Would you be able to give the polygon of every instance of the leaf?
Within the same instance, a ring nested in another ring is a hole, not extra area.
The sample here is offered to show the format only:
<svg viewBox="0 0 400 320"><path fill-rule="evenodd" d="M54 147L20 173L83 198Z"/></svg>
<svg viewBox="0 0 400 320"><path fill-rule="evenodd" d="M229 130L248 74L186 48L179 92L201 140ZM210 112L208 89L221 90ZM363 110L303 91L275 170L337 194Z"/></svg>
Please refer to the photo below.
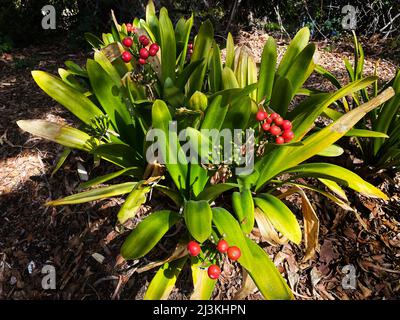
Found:
<svg viewBox="0 0 400 320"><path fill-rule="evenodd" d="M67 147L65 148L64 148L61 154L58 158L56 162L56 164L54 168L51 173L51 177L53 177L56 172L58 172L58 171L62 166L72 151L73 150Z"/></svg>
<svg viewBox="0 0 400 320"><path fill-rule="evenodd" d="M234 68L234 64L235 52L234 44L232 35L229 31L226 44L226 56L225 67L232 69Z"/></svg>
<svg viewBox="0 0 400 320"><path fill-rule="evenodd" d="M276 73L278 77L284 77L288 71L295 59L298 55L307 45L309 41L310 33L309 28L305 27L300 29L290 43L280 63Z"/></svg>
<svg viewBox="0 0 400 320"><path fill-rule="evenodd" d="M121 143L109 143L103 144L98 146L91 151L95 155L97 155L108 161L124 168L135 166L141 164L141 155L138 154L137 151L128 145Z"/></svg>
<svg viewBox="0 0 400 320"><path fill-rule="evenodd" d="M208 58L210 54L214 36L214 31L211 23L208 19L207 21L203 22L200 28L195 42L192 56L191 61L195 61L204 60L202 67L196 68L189 80L188 86L187 95L190 96L196 91L201 91L204 79L206 73L207 65Z"/></svg>
<svg viewBox="0 0 400 320"><path fill-rule="evenodd" d="M317 155L321 156L330 157L336 157L342 155L344 152L343 148L340 147L340 146L333 144L323 150L317 153Z"/></svg>
<svg viewBox="0 0 400 320"><path fill-rule="evenodd" d="M232 195L232 204L233 210L237 217L241 227L244 233L250 233L254 226L254 204L252 195L250 189L244 189L240 192L234 192Z"/></svg>
<svg viewBox="0 0 400 320"><path fill-rule="evenodd" d="M153 213L138 224L138 225L129 235L121 247L121 255L127 260L133 260L144 256L157 244L167 231L178 221L179 217L178 213L168 210L161 210Z"/></svg>
<svg viewBox="0 0 400 320"><path fill-rule="evenodd" d="M167 9L163 7L160 11L159 22L160 27L159 28L160 32L161 44L161 66L162 84L168 78L175 80L176 45L175 38L175 34L173 26L171 21L168 15Z"/></svg>
<svg viewBox="0 0 400 320"><path fill-rule="evenodd" d="M65 205L72 204L77 204L84 203L97 200L109 198L117 196L131 192L135 186L137 182L127 182L119 184L90 190L79 193L56 200L50 201L45 204L51 206Z"/></svg>
<svg viewBox="0 0 400 320"><path fill-rule="evenodd" d="M160 33L159 28L160 28L158 19L157 18L154 4L152 0L149 0L147 5L146 6L146 22L155 38L155 42L161 43L160 42Z"/></svg>
<svg viewBox="0 0 400 320"><path fill-rule="evenodd" d="M69 71L59 67L58 72L62 80L68 85L75 89L84 94L87 92L87 88L84 87L80 81L76 78L74 74Z"/></svg>
<svg viewBox="0 0 400 320"><path fill-rule="evenodd" d="M348 201L346 194L342 188L334 181L326 179L321 178L317 179L321 182L333 192L340 197L345 200Z"/></svg>
<svg viewBox="0 0 400 320"><path fill-rule="evenodd" d="M211 202L215 200L218 196L225 192L234 188L238 187L238 185L234 183L222 183L218 184L212 185L206 188L200 193L196 199L199 200L205 200L209 202Z"/></svg>
<svg viewBox="0 0 400 320"><path fill-rule="evenodd" d="M253 293L257 288L254 282L247 272L243 269L242 271L243 283L240 289L236 292L234 297L233 300L243 300L249 295Z"/></svg>
<svg viewBox="0 0 400 320"><path fill-rule="evenodd" d="M184 209L183 213L186 225L191 235L195 239L201 243L205 241L210 237L212 228L212 212L210 207L207 201L203 200L198 201L194 201L190 200L190 201L185 202Z"/></svg>
<svg viewBox="0 0 400 320"><path fill-rule="evenodd" d="M300 227L296 218L290 209L281 201L276 197L269 194L262 194L258 196L260 197L254 198L255 205L256 204L268 218L275 228L290 240L297 244L301 243L301 231Z"/></svg>
<svg viewBox="0 0 400 320"><path fill-rule="evenodd" d="M388 138L390 137L386 134L382 132L375 131L364 129L355 129L353 128L346 133L345 136L359 137L372 138Z"/></svg>
<svg viewBox="0 0 400 320"><path fill-rule="evenodd" d="M261 248L251 240L245 237L238 223L229 212L222 208L213 208L213 221L220 234L225 234L225 240L232 246L236 246L240 248L242 254L238 261L248 272L265 298L273 300L292 299L294 298L288 286L264 250Z"/></svg>
<svg viewBox="0 0 400 320"><path fill-rule="evenodd" d="M222 89L222 70L221 53L218 44L214 42L212 50L212 55L210 63L209 82L210 80L210 90L214 93Z"/></svg>
<svg viewBox="0 0 400 320"><path fill-rule="evenodd" d="M319 220L317 215L313 207L304 191L299 186L295 186L294 188L284 193L288 195L293 192L293 193L297 193L301 196L302 200L302 207L304 230L304 241L306 251L302 261L307 261L311 259L315 254L317 247L318 249L319 225Z"/></svg>
<svg viewBox="0 0 400 320"><path fill-rule="evenodd" d="M272 90L274 82L276 64L277 60L277 52L275 40L270 36L269 36L263 50L261 58L261 63L258 83L259 83L258 87L257 96L257 102L261 102L264 98L268 102L271 98Z"/></svg>
<svg viewBox="0 0 400 320"><path fill-rule="evenodd" d="M64 125L59 124L44 120L20 120L16 123L21 129L30 133L57 143L67 147L86 151L90 151L93 149L93 145L96 145L97 140L93 138L86 133L75 128Z"/></svg>
<svg viewBox="0 0 400 320"><path fill-rule="evenodd" d="M86 40L92 47L96 49L100 47L104 44L101 39L94 35L94 34L87 32L84 35L84 36Z"/></svg>
<svg viewBox="0 0 400 320"><path fill-rule="evenodd" d="M306 163L291 168L284 171L288 172L297 173L297 177L302 176L323 178L333 180L350 188L366 196L380 198L388 201L388 196L380 190L364 180L359 176L351 171L339 166L333 164L325 163Z"/></svg>
<svg viewBox="0 0 400 320"><path fill-rule="evenodd" d="M217 129L217 130L221 129L223 123L225 119L228 109L229 106L225 104L222 104L222 96L217 96L212 100L210 104L206 110L204 119L201 125L201 130L208 129Z"/></svg>
<svg viewBox="0 0 400 320"><path fill-rule="evenodd" d="M158 184L154 186L154 187L168 197L174 202L176 206L180 207L183 206L184 201L178 192L167 187Z"/></svg>
<svg viewBox="0 0 400 320"><path fill-rule="evenodd" d="M316 65L315 70L315 71L323 76L327 79L338 89L339 89L342 87L340 83L334 75L320 65Z"/></svg>
<svg viewBox="0 0 400 320"><path fill-rule="evenodd" d="M124 169L104 175L100 176L80 184L78 187L79 190L85 189L91 187L107 182L122 175L133 175L138 177L142 174L142 170L137 167L129 167Z"/></svg>
<svg viewBox="0 0 400 320"><path fill-rule="evenodd" d="M166 300L171 292L180 273L188 257L185 257L178 260L171 262L166 262L158 271L150 283L144 296L143 300Z"/></svg>
<svg viewBox="0 0 400 320"><path fill-rule="evenodd" d="M262 239L272 245L279 245L287 243L287 239L283 236L279 236L278 233L272 224L270 220L267 215L265 215L263 211L257 207L256 207L254 211L255 215L255 219Z"/></svg>
<svg viewBox="0 0 400 320"><path fill-rule="evenodd" d="M178 189L185 190L186 186L187 164L182 162L186 158L179 144L177 133L169 130L169 125L172 120L172 118L167 106L163 100L157 100L153 103L152 110L152 115L153 127L164 132L165 144L165 148L161 148L159 151L167 168L169 173Z"/></svg>
<svg viewBox="0 0 400 320"><path fill-rule="evenodd" d="M192 13L191 17L187 20L185 21L183 26L182 31L179 37L177 35L177 30L178 24L176 25L175 32L177 40L177 43L178 49L181 49L179 65L181 70L182 70L186 61L187 51L190 35L193 25L194 18Z"/></svg>
<svg viewBox="0 0 400 320"><path fill-rule="evenodd" d="M217 281L212 279L208 277L207 269L202 266L204 264L197 258L193 257L192 260L191 267L193 283L193 288L194 286L193 292L189 300L209 300L211 297L215 286Z"/></svg>
<svg viewBox="0 0 400 320"><path fill-rule="evenodd" d="M150 186L144 185L143 180L142 182L138 182L134 188L128 196L118 212L118 220L122 225L127 220L135 216L138 209L146 202L147 194L150 192L151 188Z"/></svg>
<svg viewBox="0 0 400 320"><path fill-rule="evenodd" d="M35 81L43 91L45 91L48 95L66 108L86 124L90 124L91 120L96 116L103 115L102 111L82 93L63 82L62 80L43 71L32 71L32 75Z"/></svg>

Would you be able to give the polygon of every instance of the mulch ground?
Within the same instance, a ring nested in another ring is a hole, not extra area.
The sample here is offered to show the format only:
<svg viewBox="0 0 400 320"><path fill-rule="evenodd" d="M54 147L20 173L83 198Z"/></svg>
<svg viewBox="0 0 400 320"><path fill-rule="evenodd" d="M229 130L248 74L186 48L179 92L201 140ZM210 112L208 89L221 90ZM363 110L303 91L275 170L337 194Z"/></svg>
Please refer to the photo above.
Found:
<svg viewBox="0 0 400 320"><path fill-rule="evenodd" d="M123 200L118 198L84 205L53 207L43 206L46 201L72 194L79 182L77 163L84 165L91 176L104 173L108 168L95 168L90 158L81 153L74 153L59 172L51 176L54 163L62 149L57 145L22 132L16 125L16 120L37 118L70 123L78 123L71 115L40 90L31 78L30 70L39 69L55 73L65 60L70 59L82 64L88 56L83 53L60 52L60 47L43 46L29 48L2 55L0 61L0 299L142 299L146 286L154 274L154 270L138 274L138 270L150 262L167 256L175 248L171 237L167 236L145 259L117 265L119 248L128 230L144 217L151 207L144 207L136 218L124 226L116 226L116 214ZM350 192L348 196L355 211L347 212L338 208L328 201L312 193L308 193L320 219L320 248L313 259L303 263L304 248L291 244L274 246L264 243L265 248L294 291L297 299L395 299L400 297L400 174L392 172L384 172L367 178L390 195L390 201L386 202L365 198ZM320 63L345 82L346 76L342 60L344 56L351 57L352 53L348 44L319 43L321 56ZM231 299L235 297L242 282L241 270L235 265L224 263L222 276L214 293L215 299ZM181 274L177 286L171 295L170 299L189 299L191 290L190 271L186 269ZM242 33L238 38L239 43L248 45L256 58L260 56L265 36ZM56 290L42 290L42 266L48 264L55 266L57 285ZM384 83L394 75L398 61L380 59L378 73ZM348 153L335 160L349 168L359 169ZM348 288L349 281L343 268L356 271L356 285L354 289ZM316 88L324 88L328 85L317 76L312 76L308 84ZM372 54L366 61L366 72L372 74L374 64L380 57ZM155 193L150 203L153 208L164 204ZM299 200L294 196L291 207L299 209ZM278 42L281 53L287 42L283 38ZM254 291L247 299L260 299L260 294ZM171 230L171 235L180 230Z"/></svg>

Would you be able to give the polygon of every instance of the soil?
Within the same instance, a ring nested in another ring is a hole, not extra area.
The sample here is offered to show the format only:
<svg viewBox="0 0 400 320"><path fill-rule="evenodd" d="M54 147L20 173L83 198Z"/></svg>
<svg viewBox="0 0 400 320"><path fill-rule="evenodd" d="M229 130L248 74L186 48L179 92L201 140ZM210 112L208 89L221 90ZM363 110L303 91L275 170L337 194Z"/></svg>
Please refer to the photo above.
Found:
<svg viewBox="0 0 400 320"><path fill-rule="evenodd" d="M108 168L94 166L92 159L80 152L73 153L57 174L51 175L57 157L62 150L60 146L22 132L15 123L20 119L42 119L77 124L77 120L38 88L31 77L30 71L38 69L55 73L65 60L73 60L82 66L89 55L83 52L78 53L47 45L19 50L1 55L0 63L0 299L141 299L155 271L139 273L137 269L165 256L175 248L172 238L167 236L145 259L128 263L120 263L119 248L125 236L149 211L149 206L144 207L135 219L122 226L116 224L116 214L124 199L116 198L82 205L53 207L44 206L46 201L72 194L80 181L77 171L78 162L87 169L90 176L105 173ZM262 243L291 287L297 299L395 299L400 297L400 174L392 172L383 172L372 176L373 182L390 195L390 200L386 202L362 197L354 193L347 193L355 212L345 211L313 193L307 193L320 218L319 250L311 260L303 263L304 247L291 244L274 246ZM320 63L346 83L346 76L342 58L353 56L348 43L318 43L320 50ZM234 299L243 281L240 267L224 262L222 275L214 293L214 299ZM392 78L399 63L367 54L366 71L372 75L375 62L379 60L378 74L384 83ZM191 290L190 270L184 269L169 299L189 299ZM240 33L238 43L247 45L258 60L266 37L257 33ZM46 265L53 265L56 271L56 290L42 290L42 267ZM328 84L314 74L307 84L314 88L330 89ZM357 167L346 152L338 161L348 167ZM346 269L356 273L355 288L349 288L352 284L346 276ZM293 196L291 204L301 221L299 199ZM154 194L150 207L162 206L163 202ZM287 41L281 38L278 43L280 53L286 47ZM254 291L246 299L261 299L260 293Z"/></svg>

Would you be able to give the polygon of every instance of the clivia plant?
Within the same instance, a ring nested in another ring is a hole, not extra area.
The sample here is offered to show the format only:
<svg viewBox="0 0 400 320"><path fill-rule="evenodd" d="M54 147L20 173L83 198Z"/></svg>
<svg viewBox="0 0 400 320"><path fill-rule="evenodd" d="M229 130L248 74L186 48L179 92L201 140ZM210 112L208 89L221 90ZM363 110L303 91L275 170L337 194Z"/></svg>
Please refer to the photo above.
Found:
<svg viewBox="0 0 400 320"><path fill-rule="evenodd" d="M89 189L51 202L47 205L69 205L128 194L118 213L118 221L123 224L133 218L151 191L158 191L172 202L162 210L153 212L143 219L127 237L121 249L121 255L127 260L140 259L150 252L173 226L180 225L182 231L176 235L176 248L169 257L151 264L148 268L159 267L145 294L145 299L167 299L184 265L190 263L194 289L191 299L210 299L225 256L242 267L266 299L293 299L293 293L264 250L249 236L257 225L263 239L272 243L290 241L300 245L302 237L301 228L295 216L282 200L291 193L298 192L303 198L304 227L306 259L314 254L318 241L318 218L304 191L311 190L322 194L345 208L350 208L341 184L365 195L387 199L386 195L350 171L327 163L303 163L316 154L325 155L336 151L334 143L343 136L367 113L391 97L394 91L390 88L367 103L352 110L324 128L314 129L314 121L336 101L374 82L376 78L360 79L331 93L316 94L302 87L316 66L316 46L309 43L309 31L305 27L295 36L278 66L275 41L270 37L265 45L259 72L252 58L244 48L235 48L230 34L226 46L226 61L222 62L220 50L214 38L212 25L207 21L202 24L193 44L189 42L193 19L180 19L174 27L164 7L156 17L154 5L150 0L146 12L146 20L135 19L133 23L119 24L115 18L111 34L103 34L102 39L90 34L85 35L94 48L94 58L87 61L85 69L71 62L66 63L68 69L59 70L60 78L41 71L33 71L33 78L43 90L79 118L83 124L76 128L41 120L22 120L17 123L22 129L67 147L56 166L58 170L73 148L92 154L95 160L106 161L119 166L119 170L82 183L78 189ZM224 132L247 132L251 141L255 132L253 149L239 147L239 156L254 159L254 170L237 171L238 161L223 162L210 155L221 155L230 147L203 134L210 131L219 133ZM148 138L155 132L164 138L153 153L156 157L148 158L154 146ZM332 192L328 192L304 182L304 178L317 178ZM93 188L120 176L127 176L129 182ZM304 101L295 106L293 97L305 94ZM221 194L230 195L232 204L221 201ZM185 135L183 141L178 133L184 129ZM279 190L285 186L290 188L283 194ZM195 162L196 155L206 162Z"/></svg>

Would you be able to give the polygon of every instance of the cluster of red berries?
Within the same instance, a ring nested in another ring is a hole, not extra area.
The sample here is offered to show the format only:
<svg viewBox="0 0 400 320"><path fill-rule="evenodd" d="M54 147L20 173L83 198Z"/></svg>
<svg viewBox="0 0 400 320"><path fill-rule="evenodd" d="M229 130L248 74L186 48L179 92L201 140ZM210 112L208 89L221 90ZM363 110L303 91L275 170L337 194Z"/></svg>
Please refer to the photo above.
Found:
<svg viewBox="0 0 400 320"><path fill-rule="evenodd" d="M262 128L265 132L269 132L271 135L276 136L275 140L276 144L281 144L289 142L294 138L294 134L292 130L292 123L288 120L283 119L278 113L272 113L269 115L265 110L259 110L256 115L256 120L262 122Z"/></svg>
<svg viewBox="0 0 400 320"><path fill-rule="evenodd" d="M147 36L143 35L138 38L140 43L143 47L139 50L139 57L138 62L142 65L146 64L146 61L149 56L155 56L159 50L159 47L157 43L154 43L150 45L149 49L146 48L147 45L149 45L150 41ZM133 39L129 36L124 38L122 42L124 46L128 49L132 47L133 43ZM132 59L132 54L128 51L124 51L121 56L124 62L129 63ZM127 24L127 28L128 30L128 26ZM131 27L130 30L132 30Z"/></svg>
<svg viewBox="0 0 400 320"><path fill-rule="evenodd" d="M239 259L241 255L240 249L236 246L229 246L226 240L220 239L216 247L217 251L222 254L227 254L230 260L235 261ZM218 279L221 273L221 270L219 266L215 264L211 264L207 270L208 276L212 279ZM201 251L200 245L194 241L190 241L187 246L188 251L191 256L198 256Z"/></svg>
<svg viewBox="0 0 400 320"><path fill-rule="evenodd" d="M188 50L188 54L191 55L193 54L193 43L188 43L188 47L187 45Z"/></svg>

